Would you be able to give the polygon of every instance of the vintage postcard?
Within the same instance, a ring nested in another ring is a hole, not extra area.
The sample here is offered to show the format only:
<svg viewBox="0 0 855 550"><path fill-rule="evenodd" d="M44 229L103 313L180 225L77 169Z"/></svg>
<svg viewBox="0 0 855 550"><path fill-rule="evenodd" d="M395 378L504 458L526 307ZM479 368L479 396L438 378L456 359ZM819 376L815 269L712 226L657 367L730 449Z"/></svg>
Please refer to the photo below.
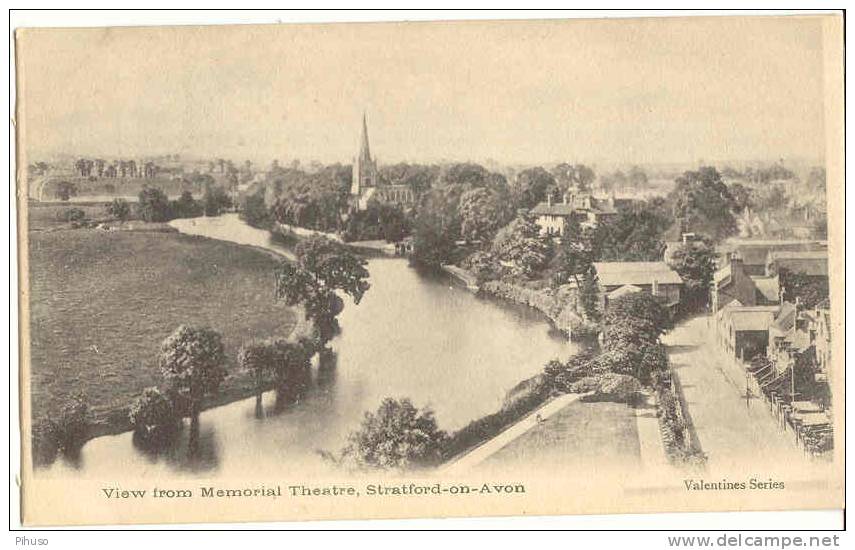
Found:
<svg viewBox="0 0 855 550"><path fill-rule="evenodd" d="M843 508L844 328L843 305L843 15L793 15L498 21L16 29L15 37L20 316L21 499L24 525L63 525Z"/></svg>

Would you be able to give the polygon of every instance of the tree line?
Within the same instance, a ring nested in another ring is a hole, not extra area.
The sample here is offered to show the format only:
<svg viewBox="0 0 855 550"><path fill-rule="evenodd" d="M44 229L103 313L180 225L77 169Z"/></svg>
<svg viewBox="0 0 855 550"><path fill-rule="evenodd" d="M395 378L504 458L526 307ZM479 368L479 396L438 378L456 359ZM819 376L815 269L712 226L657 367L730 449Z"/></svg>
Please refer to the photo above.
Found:
<svg viewBox="0 0 855 550"><path fill-rule="evenodd" d="M110 162L100 158L96 159L80 158L74 162L74 170L79 176L86 177L109 178L137 178L152 179L156 177L160 169L154 162L149 161L138 163L134 160L118 160Z"/></svg>

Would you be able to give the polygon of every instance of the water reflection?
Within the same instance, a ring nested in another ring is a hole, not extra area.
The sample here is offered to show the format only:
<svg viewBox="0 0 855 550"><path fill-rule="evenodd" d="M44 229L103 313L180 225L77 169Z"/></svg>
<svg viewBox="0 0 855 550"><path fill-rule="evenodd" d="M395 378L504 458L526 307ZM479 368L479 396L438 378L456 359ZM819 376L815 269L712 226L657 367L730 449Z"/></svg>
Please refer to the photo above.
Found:
<svg viewBox="0 0 855 550"><path fill-rule="evenodd" d="M326 349L317 355L318 365L316 379L316 385L319 391L326 391L335 384L338 362L338 355L334 350Z"/></svg>
<svg viewBox="0 0 855 550"><path fill-rule="evenodd" d="M200 424L195 449L191 452L189 427L185 427L178 432L173 439L164 445L155 446L144 444L136 435L132 435L133 448L152 465L162 462L169 465L172 469L183 472L198 473L214 471L219 466L219 445L214 426L206 424Z"/></svg>
<svg viewBox="0 0 855 550"><path fill-rule="evenodd" d="M317 451L338 451L345 444L348 433L359 425L365 411L375 409L385 397L409 397L417 407L432 406L441 429L452 431L477 418L498 410L507 391L523 380L539 372L549 359L568 357L576 349L533 310L475 296L441 276L422 273L409 267L405 259L370 258L371 288L357 307L348 298L339 319L341 331L330 343L330 349L314 358L311 369L287 384L285 392L267 391L262 395L260 416L255 397L204 411L201 415L200 456L191 460L187 453L187 428L165 452L155 456L135 450L129 434L97 438L84 445L77 475L91 477L157 475L163 471L250 477L299 472L304 476L327 475L330 466L320 459ZM242 224L234 214L222 217L180 221L182 231L274 249L267 233ZM69 467L54 466L47 475L62 475Z"/></svg>

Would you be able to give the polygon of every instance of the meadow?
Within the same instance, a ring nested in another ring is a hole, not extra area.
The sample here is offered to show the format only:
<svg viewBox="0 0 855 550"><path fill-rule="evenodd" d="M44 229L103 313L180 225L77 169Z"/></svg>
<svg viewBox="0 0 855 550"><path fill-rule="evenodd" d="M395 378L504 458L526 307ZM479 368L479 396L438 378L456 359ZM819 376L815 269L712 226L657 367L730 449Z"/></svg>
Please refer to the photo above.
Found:
<svg viewBox="0 0 855 550"><path fill-rule="evenodd" d="M273 301L273 269L278 260L265 252L221 241L173 233L54 228L47 231L29 231L30 334L32 415L34 422L58 410L71 394L82 391L88 402L96 425L90 436L120 432L129 428L126 409L144 388L162 383L157 358L161 341L181 324L208 325L221 333L229 360L229 375L216 398L207 401L209 406L249 396L255 391L251 379L236 368L235 359L239 346L248 339L290 335L296 323L295 311Z"/></svg>

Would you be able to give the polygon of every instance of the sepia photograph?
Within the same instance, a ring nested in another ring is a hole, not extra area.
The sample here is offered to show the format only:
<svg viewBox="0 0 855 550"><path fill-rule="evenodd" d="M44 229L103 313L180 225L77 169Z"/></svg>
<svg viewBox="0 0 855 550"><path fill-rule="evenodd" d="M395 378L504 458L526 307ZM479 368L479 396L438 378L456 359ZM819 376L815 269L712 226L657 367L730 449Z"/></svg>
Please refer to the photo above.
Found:
<svg viewBox="0 0 855 550"><path fill-rule="evenodd" d="M18 241L21 522L29 526L729 511L844 508L844 272L843 14L798 14L502 20L15 28L14 34L15 137Z"/></svg>

